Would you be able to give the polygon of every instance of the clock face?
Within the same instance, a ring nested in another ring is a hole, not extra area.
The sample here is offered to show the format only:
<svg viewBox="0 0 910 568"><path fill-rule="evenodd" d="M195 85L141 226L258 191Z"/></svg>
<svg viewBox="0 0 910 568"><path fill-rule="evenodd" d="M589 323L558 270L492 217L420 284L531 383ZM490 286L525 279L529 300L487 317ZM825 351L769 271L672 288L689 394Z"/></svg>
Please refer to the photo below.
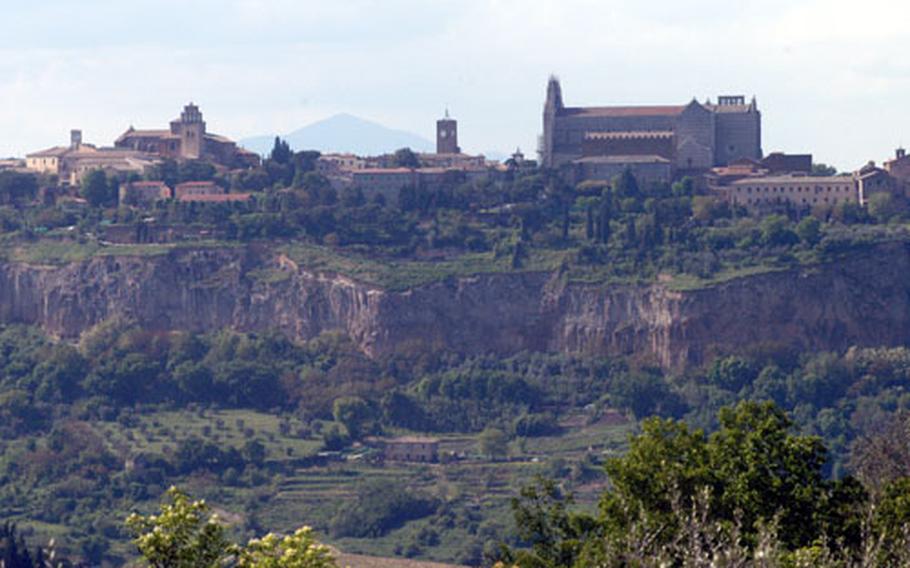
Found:
<svg viewBox="0 0 910 568"><path fill-rule="evenodd" d="M442 138L446 138L448 136L448 132L444 130L443 129L440 133L440 135Z"/></svg>

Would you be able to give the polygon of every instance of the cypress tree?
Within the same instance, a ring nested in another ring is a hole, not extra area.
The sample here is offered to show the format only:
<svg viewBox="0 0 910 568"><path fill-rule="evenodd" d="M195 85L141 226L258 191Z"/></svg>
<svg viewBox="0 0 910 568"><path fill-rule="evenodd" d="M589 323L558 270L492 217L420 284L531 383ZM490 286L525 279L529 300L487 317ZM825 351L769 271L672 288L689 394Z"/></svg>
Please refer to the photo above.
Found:
<svg viewBox="0 0 910 568"><path fill-rule="evenodd" d="M593 240L595 233L594 222L593 207L589 204L586 210L586 240Z"/></svg>

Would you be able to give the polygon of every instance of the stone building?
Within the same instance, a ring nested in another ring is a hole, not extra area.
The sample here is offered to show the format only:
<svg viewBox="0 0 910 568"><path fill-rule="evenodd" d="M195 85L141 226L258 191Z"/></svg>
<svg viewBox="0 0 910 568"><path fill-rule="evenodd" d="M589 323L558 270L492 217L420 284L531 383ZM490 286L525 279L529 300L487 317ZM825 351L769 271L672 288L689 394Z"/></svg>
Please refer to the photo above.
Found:
<svg viewBox="0 0 910 568"><path fill-rule="evenodd" d="M656 184L663 184L672 182L673 170L672 162L663 156L655 155L605 155L584 157L573 161L571 171L571 180L575 183L586 181L600 181L609 182L628 169L634 176L641 187L646 187Z"/></svg>
<svg viewBox="0 0 910 568"><path fill-rule="evenodd" d="M706 171L713 166L726 165L739 158L761 159L761 116L754 98L748 104L743 96L720 96L717 103L692 101L686 105L666 106L635 106L569 107L564 105L560 82L554 76L549 81L543 115L543 131L540 148L543 167L560 168L584 157L605 156L658 156L670 160L674 174Z"/></svg>
<svg viewBox="0 0 910 568"><path fill-rule="evenodd" d="M157 156L144 152L130 149L97 147L91 144L83 143L81 130L72 130L70 134L70 145L55 147L45 150L28 154L26 158L26 167L31 171L58 176L60 183L64 185L77 185L88 172L98 169L114 174L122 175L135 174L141 175L158 161Z"/></svg>
<svg viewBox="0 0 910 568"><path fill-rule="evenodd" d="M368 166L365 159L354 154L346 153L328 153L320 155L316 162L316 171L320 174L325 176L338 175L364 169Z"/></svg>
<svg viewBox="0 0 910 568"><path fill-rule="evenodd" d="M910 157L903 148L898 148L895 153L895 158L891 160L887 161L883 164L884 168L891 176L905 187L910 186Z"/></svg>
<svg viewBox="0 0 910 568"><path fill-rule="evenodd" d="M812 173L813 158L812 154L788 154L781 152L772 152L759 162L760 166L772 174L788 174L799 173L808 174Z"/></svg>
<svg viewBox="0 0 910 568"><path fill-rule="evenodd" d="M407 187L416 187L418 180L417 170L409 168L367 168L359 170L352 171L351 182L353 186L361 189L368 200L377 194L381 194L388 203L396 203L401 189Z"/></svg>
<svg viewBox="0 0 910 568"><path fill-rule="evenodd" d="M157 201L170 199L172 196L172 190L164 182L158 181L137 181L123 184L119 188L119 203L122 205L127 205L145 208L152 206Z"/></svg>
<svg viewBox="0 0 910 568"><path fill-rule="evenodd" d="M867 205L871 197L876 194L885 193L895 196L903 197L906 193L907 185L895 177L886 169L876 166L875 161L870 161L858 171L854 175L857 182L861 205Z"/></svg>
<svg viewBox="0 0 910 568"><path fill-rule="evenodd" d="M225 189L211 181L191 181L177 184L174 190L174 197L179 200L189 196L212 195L226 194Z"/></svg>
<svg viewBox="0 0 910 568"><path fill-rule="evenodd" d="M178 201L186 203L245 203L250 201L254 198L251 193L218 193L216 194L184 194L177 198Z"/></svg>
<svg viewBox="0 0 910 568"><path fill-rule="evenodd" d="M765 213L790 209L796 211L807 212L816 207L832 207L845 202L860 204L862 202L856 177L852 175L822 177L803 175L790 175L788 176L772 176L748 177L732 181L724 185L711 185L710 190L732 205L741 206L752 212Z"/></svg>
<svg viewBox="0 0 910 568"><path fill-rule="evenodd" d="M434 463L438 462L439 456L439 440L435 438L411 437L402 437L383 441L383 454L386 461L414 462L423 463Z"/></svg>
<svg viewBox="0 0 910 568"><path fill-rule="evenodd" d="M237 146L236 143L225 137L207 132L206 125L199 107L190 102L183 110L179 118L170 122L169 129L149 130L137 130L132 126L115 141L115 147L150 153L159 157L181 160L203 159L230 168L256 167L261 160L258 155Z"/></svg>

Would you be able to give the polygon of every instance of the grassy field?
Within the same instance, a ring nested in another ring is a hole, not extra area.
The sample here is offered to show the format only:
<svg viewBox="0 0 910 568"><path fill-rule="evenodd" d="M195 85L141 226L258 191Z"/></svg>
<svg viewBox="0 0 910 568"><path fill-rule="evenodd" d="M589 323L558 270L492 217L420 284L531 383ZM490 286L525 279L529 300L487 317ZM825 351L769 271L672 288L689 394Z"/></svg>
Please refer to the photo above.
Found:
<svg viewBox="0 0 910 568"><path fill-rule="evenodd" d="M393 290L402 290L454 277L513 272L531 272L554 271L562 264L568 252L561 250L531 250L518 269L512 267L510 257L498 257L492 252L462 254L443 260L379 260L354 253L342 253L328 247L318 245L295 243L281 248L282 252L301 267L312 271L342 274L366 283Z"/></svg>

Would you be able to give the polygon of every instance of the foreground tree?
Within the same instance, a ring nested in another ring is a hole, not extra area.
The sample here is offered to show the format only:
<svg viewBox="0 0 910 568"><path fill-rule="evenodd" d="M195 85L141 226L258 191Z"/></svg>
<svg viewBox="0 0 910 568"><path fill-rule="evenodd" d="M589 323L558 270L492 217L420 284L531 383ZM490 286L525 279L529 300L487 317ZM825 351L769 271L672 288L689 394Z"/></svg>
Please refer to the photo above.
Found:
<svg viewBox="0 0 910 568"><path fill-rule="evenodd" d="M566 512L568 502L552 483L526 489L512 505L521 538L531 547L530 551L508 552L505 559L523 568L587 566L760 566L769 567L824 566L906 566L910 560L910 479L892 479L874 502L860 483L851 477L832 482L822 475L827 451L818 438L791 434L791 420L772 403L745 402L720 410L718 431L709 436L680 422L655 418L645 421L641 433L631 439L628 453L605 464L612 486L602 495L599 517Z"/></svg>
<svg viewBox="0 0 910 568"><path fill-rule="evenodd" d="M145 516L133 514L126 521L127 527L134 536L134 542L148 565L157 568L200 568L230 566L241 568L336 568L336 564L328 548L316 541L309 527L301 528L292 535L282 537L271 533L260 539L253 539L245 545L231 544L225 536L224 527L203 500L194 501L186 494L173 487L168 492L171 503L162 505L160 514Z"/></svg>
<svg viewBox="0 0 910 568"><path fill-rule="evenodd" d="M240 568L329 568L337 566L328 547L317 542L309 527L303 527L292 535L281 537L271 533L260 539L251 540L245 547L234 547L232 550L237 559L236 566Z"/></svg>
<svg viewBox="0 0 910 568"><path fill-rule="evenodd" d="M136 546L149 565L155 568L202 568L219 566L221 560L226 554L229 544L224 533L224 529L215 515L211 515L209 508L204 501L192 501L188 495L172 486L166 493L172 502L160 506L160 515L141 516L135 513L128 517L126 523L128 529L133 535Z"/></svg>

